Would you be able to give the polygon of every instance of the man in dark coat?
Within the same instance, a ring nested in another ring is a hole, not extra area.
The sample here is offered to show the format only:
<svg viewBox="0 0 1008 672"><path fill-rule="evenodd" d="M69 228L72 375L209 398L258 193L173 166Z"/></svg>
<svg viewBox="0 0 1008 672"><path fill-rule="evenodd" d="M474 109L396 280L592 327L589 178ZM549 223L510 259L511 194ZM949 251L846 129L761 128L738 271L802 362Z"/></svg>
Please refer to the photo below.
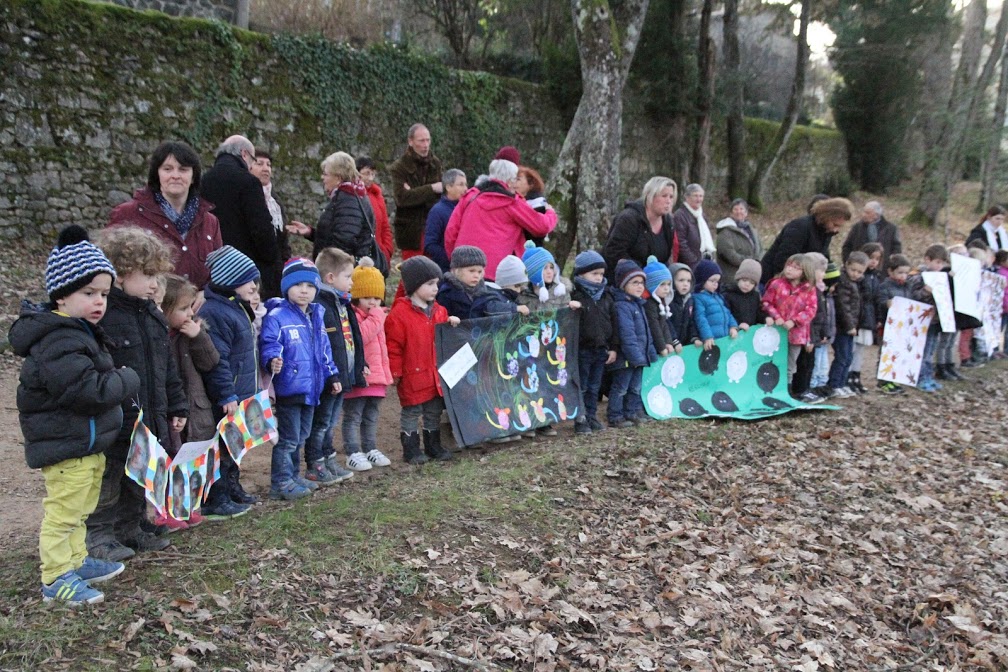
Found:
<svg viewBox="0 0 1008 672"><path fill-rule="evenodd" d="M431 136L429 130L421 124L414 124L408 131L408 147L403 155L389 166L396 209L393 225L395 243L402 251L403 260L422 254L422 240L427 216L430 210L438 201L443 191L441 176L443 172L442 162L431 152Z"/></svg>
<svg viewBox="0 0 1008 672"><path fill-rule="evenodd" d="M833 238L839 231L841 227L852 219L854 212L853 205L846 198L826 198L815 203L810 209L810 214L791 221L784 226L761 260L763 271L762 280L764 284L781 272L788 258L794 254L818 252L830 259L829 247Z"/></svg>
<svg viewBox="0 0 1008 672"><path fill-rule="evenodd" d="M221 236L224 244L233 246L253 260L263 279L273 276L275 265L282 265L272 218L267 205L261 182L249 171L256 159L254 145L245 137L238 135L227 138L218 149L214 166L202 176L200 184L200 195L215 205L214 212L220 223ZM263 290L263 299L278 295L277 288L272 288L264 281Z"/></svg>
<svg viewBox="0 0 1008 672"><path fill-rule="evenodd" d="M862 211L861 220L853 225L842 246L842 262L846 261L852 251L860 250L867 242L878 242L883 248L883 257L877 271L879 277L885 278L890 255L902 253L902 245L897 226L889 222L884 218L882 205L877 201L868 201Z"/></svg>

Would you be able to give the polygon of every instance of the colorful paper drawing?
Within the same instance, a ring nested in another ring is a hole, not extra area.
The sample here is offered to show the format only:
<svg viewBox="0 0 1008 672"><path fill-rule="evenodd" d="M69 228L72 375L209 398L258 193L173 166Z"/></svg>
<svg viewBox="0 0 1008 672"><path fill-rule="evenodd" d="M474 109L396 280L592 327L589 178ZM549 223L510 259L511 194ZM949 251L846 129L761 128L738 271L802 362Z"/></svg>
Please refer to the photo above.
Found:
<svg viewBox="0 0 1008 672"><path fill-rule="evenodd" d="M190 503L189 475L182 464L171 467L170 474L168 504L168 510L171 517L177 520L188 520L190 513L189 501Z"/></svg>
<svg viewBox="0 0 1008 672"><path fill-rule="evenodd" d="M880 380L913 386L917 386L927 333L936 310L933 306L901 297L895 297L888 313L884 329L877 376Z"/></svg>
<svg viewBox="0 0 1008 672"><path fill-rule="evenodd" d="M156 438L152 435L147 427L142 423L143 413L142 408L135 422L131 438L131 444L127 456L125 470L132 480L143 486L148 477L148 472L152 465L152 453L150 447L152 441L156 442Z"/></svg>
<svg viewBox="0 0 1008 672"><path fill-rule="evenodd" d="M159 514L166 515L166 490L170 465L170 458L160 445L156 443L155 454L156 452L155 465L152 474L145 487L145 495Z"/></svg>
<svg viewBox="0 0 1008 672"><path fill-rule="evenodd" d="M203 502L206 502L209 496L210 486L220 478L220 449L218 439L219 435L215 435L212 446L208 449L205 470L205 480L203 492Z"/></svg>
<svg viewBox="0 0 1008 672"><path fill-rule="evenodd" d="M956 311L973 317L979 320L983 319L983 312L980 300L981 274L982 266L980 261L975 259L958 254L950 254L950 260L951 268L954 274L953 291L954 306Z"/></svg>
<svg viewBox="0 0 1008 672"><path fill-rule="evenodd" d="M277 423L267 391L263 391L239 403L236 413L224 417L218 424L217 429L236 464L240 465L242 459L247 452L255 447L271 441L276 441L278 437Z"/></svg>
<svg viewBox="0 0 1008 672"><path fill-rule="evenodd" d="M956 331L953 301L947 273L940 272L922 272L921 276L925 284L931 288L942 331L951 333Z"/></svg>
<svg viewBox="0 0 1008 672"><path fill-rule="evenodd" d="M578 370L577 348L579 321L568 308L537 312L527 316L503 316L464 321L458 328L440 324L436 331L437 365L446 380L442 386L456 441L467 446L577 418L582 406ZM472 356L465 350L471 348Z"/></svg>
<svg viewBox="0 0 1008 672"><path fill-rule="evenodd" d="M740 332L736 340L729 337L717 339L711 350L704 350L691 345L684 348L682 353L666 356L643 370L642 396L646 410L651 417L661 420L672 418L696 418L714 416L753 420L802 409L833 409L837 407L806 405L791 398L787 391L787 332L781 327L761 326Z"/></svg>
<svg viewBox="0 0 1008 672"><path fill-rule="evenodd" d="M981 281L981 305L983 312L981 333L986 356L990 356L1000 344L1001 336L1001 318L1003 306L1003 301L1006 285L1006 278L996 273L983 271Z"/></svg>

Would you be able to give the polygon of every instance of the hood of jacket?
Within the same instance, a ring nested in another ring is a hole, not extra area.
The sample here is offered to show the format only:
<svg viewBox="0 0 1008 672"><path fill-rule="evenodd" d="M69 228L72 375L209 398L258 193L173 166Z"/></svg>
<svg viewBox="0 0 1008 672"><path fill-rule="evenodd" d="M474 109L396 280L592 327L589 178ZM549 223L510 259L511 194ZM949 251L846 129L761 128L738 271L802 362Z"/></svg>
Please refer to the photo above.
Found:
<svg viewBox="0 0 1008 672"><path fill-rule="evenodd" d="M730 228L739 229L738 223L730 217L726 217L718 222L716 225L716 229L719 230L726 229ZM748 224L751 226L751 223Z"/></svg>
<svg viewBox="0 0 1008 672"><path fill-rule="evenodd" d="M495 210L508 208L513 205L517 197L515 193L507 189L504 183L494 179L488 179L481 184L468 190L462 200L468 205L477 205L484 210Z"/></svg>
<svg viewBox="0 0 1008 672"><path fill-rule="evenodd" d="M53 331L60 329L73 328L92 332L97 340L101 341L100 335L104 333L95 325L86 325L84 320L67 316L53 311L45 304L35 304L28 301L23 301L19 318L14 323L9 331L8 338L15 353L21 357L27 357L32 347Z"/></svg>

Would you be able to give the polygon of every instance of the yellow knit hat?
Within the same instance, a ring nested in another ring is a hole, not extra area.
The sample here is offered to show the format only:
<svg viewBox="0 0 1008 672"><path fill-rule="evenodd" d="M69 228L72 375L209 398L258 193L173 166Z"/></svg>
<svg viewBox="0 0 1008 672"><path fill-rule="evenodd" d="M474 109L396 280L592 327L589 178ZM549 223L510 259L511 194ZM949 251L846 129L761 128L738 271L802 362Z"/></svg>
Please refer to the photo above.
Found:
<svg viewBox="0 0 1008 672"><path fill-rule="evenodd" d="M376 268L372 259L366 256L361 258L352 273L352 282L351 295L353 299L370 298L385 299L385 286L384 279L380 271Z"/></svg>

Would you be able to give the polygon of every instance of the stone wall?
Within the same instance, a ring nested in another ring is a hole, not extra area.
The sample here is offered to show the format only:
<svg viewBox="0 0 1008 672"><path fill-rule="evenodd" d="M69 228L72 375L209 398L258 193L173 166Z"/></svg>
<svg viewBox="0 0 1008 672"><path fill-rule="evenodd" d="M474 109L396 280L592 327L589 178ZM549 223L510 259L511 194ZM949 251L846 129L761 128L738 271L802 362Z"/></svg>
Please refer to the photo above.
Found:
<svg viewBox="0 0 1008 672"><path fill-rule="evenodd" d="M11 238L40 230L49 234L69 223L102 226L110 210L145 183L149 153L163 139L183 139L195 147L209 166L217 143L231 133L243 133L274 155L275 185L289 216L312 223L324 201L318 177L321 158L336 150L374 157L380 169L402 154L409 124L421 120L431 128L435 151L448 166L461 167L474 180L500 145L518 145L525 161L547 174L567 131L545 91L535 85L485 74L450 70L427 58L384 45L361 51L325 42L236 31L218 22L137 12L114 5L68 0L4 0L0 9L0 145L0 237ZM771 185L769 198L796 198L813 194L815 179L846 165L839 133L798 129ZM623 196L636 197L648 176L670 173L669 154L656 139L668 135L661 126L628 103L624 127ZM715 137L712 180L707 189L714 196L723 182L723 141ZM751 148L760 147L760 130L766 122L750 122Z"/></svg>
<svg viewBox="0 0 1008 672"><path fill-rule="evenodd" d="M153 10L162 12L172 16L181 16L220 20L229 23L236 23L238 12L238 0L103 0L138 10Z"/></svg>

